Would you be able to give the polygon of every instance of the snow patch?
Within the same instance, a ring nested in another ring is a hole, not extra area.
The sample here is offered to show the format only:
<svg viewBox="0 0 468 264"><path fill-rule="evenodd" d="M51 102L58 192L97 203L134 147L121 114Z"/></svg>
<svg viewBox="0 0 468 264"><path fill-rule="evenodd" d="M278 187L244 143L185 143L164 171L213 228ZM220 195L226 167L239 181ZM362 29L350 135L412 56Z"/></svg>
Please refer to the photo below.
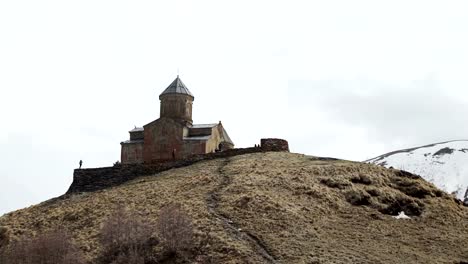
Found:
<svg viewBox="0 0 468 264"><path fill-rule="evenodd" d="M407 152L394 152L366 161L375 164L380 164L386 167L392 167L397 169L404 170L419 175L439 188L449 193L456 195L459 199L463 200L465 192L468 186L468 140L463 141L456 141L434 144L418 148L414 148Z"/></svg>
<svg viewBox="0 0 468 264"><path fill-rule="evenodd" d="M392 216L393 218L398 219L412 219L403 212L405 211L401 211L397 216Z"/></svg>

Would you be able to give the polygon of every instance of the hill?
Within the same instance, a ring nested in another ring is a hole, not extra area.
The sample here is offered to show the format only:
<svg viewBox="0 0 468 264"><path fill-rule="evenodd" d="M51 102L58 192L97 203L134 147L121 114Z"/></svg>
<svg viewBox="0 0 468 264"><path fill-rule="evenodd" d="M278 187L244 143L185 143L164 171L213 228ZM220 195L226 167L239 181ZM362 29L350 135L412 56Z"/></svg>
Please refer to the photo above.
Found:
<svg viewBox="0 0 468 264"><path fill-rule="evenodd" d="M438 187L448 192L456 195L459 199L463 199L468 186L468 140L453 141L438 143L407 149L394 151L366 161L371 163L404 170L420 175L429 182L433 183Z"/></svg>
<svg viewBox="0 0 468 264"><path fill-rule="evenodd" d="M123 204L151 222L156 220L160 208L171 202L179 202L191 217L197 234L208 236L208 242L200 246L202 254L209 256L214 263L461 263L468 260L468 250L463 242L468 241L468 208L463 206L460 202L419 177L406 172L369 164L314 157L283 152L269 152L243 155L200 162L190 166L169 170L153 176L141 177L121 185L94 192L75 194L51 200L32 207L10 213L0 218L0 226L7 227L13 237L36 233L62 225L68 226L75 241L92 261L97 255L100 248L96 238L102 222L114 209ZM399 219L395 218L402 210L411 219Z"/></svg>

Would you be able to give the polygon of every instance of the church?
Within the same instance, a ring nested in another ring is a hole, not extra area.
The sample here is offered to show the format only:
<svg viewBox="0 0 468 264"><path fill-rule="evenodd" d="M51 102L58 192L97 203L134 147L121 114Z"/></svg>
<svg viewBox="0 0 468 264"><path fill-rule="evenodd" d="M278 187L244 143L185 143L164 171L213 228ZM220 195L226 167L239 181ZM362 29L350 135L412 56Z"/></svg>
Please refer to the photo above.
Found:
<svg viewBox="0 0 468 264"><path fill-rule="evenodd" d="M193 155L222 151L233 148L234 144L228 135L221 122L210 124L193 124L192 117L192 105L195 98L178 76L159 96L160 102L160 117L142 127L137 127L129 131L130 137L127 141L121 142L121 164L144 163L151 163L179 159L183 159Z"/></svg>

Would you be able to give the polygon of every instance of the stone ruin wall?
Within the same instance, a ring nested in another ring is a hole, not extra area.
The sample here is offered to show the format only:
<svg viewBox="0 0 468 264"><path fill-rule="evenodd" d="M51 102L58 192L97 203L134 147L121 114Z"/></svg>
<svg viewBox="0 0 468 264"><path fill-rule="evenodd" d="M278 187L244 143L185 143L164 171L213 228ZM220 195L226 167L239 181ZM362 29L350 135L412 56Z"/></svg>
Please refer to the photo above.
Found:
<svg viewBox="0 0 468 264"><path fill-rule="evenodd" d="M260 147L243 148L231 149L221 152L198 155L194 155L185 159L146 164L121 164L110 167L83 169L75 169L73 176L73 181L66 194L70 194L84 192L91 192L100 190L115 186L117 186L141 176L150 176L170 169L188 166L200 161L231 157L244 154L277 151L290 151L287 140L269 138L271 139L262 139Z"/></svg>
<svg viewBox="0 0 468 264"><path fill-rule="evenodd" d="M287 141L282 139L270 138L266 138L268 139L261 139L261 148L265 150L280 151L288 151L289 153L289 145Z"/></svg>

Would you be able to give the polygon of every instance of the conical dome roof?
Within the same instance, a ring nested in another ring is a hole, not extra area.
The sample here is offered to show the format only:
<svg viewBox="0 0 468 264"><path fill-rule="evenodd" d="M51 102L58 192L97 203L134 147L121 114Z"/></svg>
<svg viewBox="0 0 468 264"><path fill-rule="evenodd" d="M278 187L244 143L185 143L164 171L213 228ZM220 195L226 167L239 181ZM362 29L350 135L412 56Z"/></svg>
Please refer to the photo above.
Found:
<svg viewBox="0 0 468 264"><path fill-rule="evenodd" d="M188 95L192 97L194 97L192 94L184 84L179 77L178 75L175 80L161 93L160 97L164 95L171 94L183 94Z"/></svg>

